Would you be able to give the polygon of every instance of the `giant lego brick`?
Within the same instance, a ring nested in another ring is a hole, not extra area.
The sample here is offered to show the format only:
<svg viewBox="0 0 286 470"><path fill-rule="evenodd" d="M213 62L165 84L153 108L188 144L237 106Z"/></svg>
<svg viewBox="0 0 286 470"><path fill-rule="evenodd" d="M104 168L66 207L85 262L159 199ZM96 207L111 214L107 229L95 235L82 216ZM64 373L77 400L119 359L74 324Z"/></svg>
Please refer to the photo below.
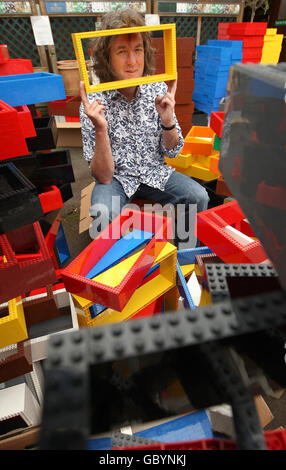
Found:
<svg viewBox="0 0 286 470"><path fill-rule="evenodd" d="M55 283L57 278L49 252L45 243L39 222L34 223L2 235L0 237L1 258L0 259L0 303L4 302L23 294L33 289Z"/></svg>
<svg viewBox="0 0 286 470"><path fill-rule="evenodd" d="M94 241L83 250L73 262L68 266L62 270L62 278L65 284L67 291L71 293L116 310L121 311L124 307L129 299L152 265L162 246L155 245L156 240L167 240L172 238L172 219L145 212L124 209L121 213L110 225L106 227ZM141 254L137 258L124 277L116 286L104 284L93 279L88 279L86 276L101 258L130 228L144 231L154 233L154 235L146 246Z"/></svg>
<svg viewBox="0 0 286 470"><path fill-rule="evenodd" d="M0 234L14 230L22 226L30 224L37 221L43 216L43 212L36 188L12 163L8 163L0 165L0 202Z"/></svg>
<svg viewBox="0 0 286 470"><path fill-rule="evenodd" d="M33 137L36 136L36 133L31 113L28 107L29 106L24 105L23 106L19 106L15 108L17 110L18 114L18 118L24 134L25 138Z"/></svg>
<svg viewBox="0 0 286 470"><path fill-rule="evenodd" d="M0 64L2 64L6 62L10 59L10 55L8 50L8 46L4 44L0 44Z"/></svg>
<svg viewBox="0 0 286 470"><path fill-rule="evenodd" d="M33 184L42 186L45 185L53 185L60 186L66 183L71 183L75 181L73 169L71 161L70 151L67 149L65 150L57 150L47 153L35 152L27 158L24 156L14 158L13 163Z"/></svg>
<svg viewBox="0 0 286 470"><path fill-rule="evenodd" d="M212 208L197 214L197 235L198 239L211 248L214 253L227 263L259 263L266 260L267 256L259 240L250 237L242 233L241 223L246 217L235 200L231 202Z"/></svg>
<svg viewBox="0 0 286 470"><path fill-rule="evenodd" d="M17 110L5 102L0 100L0 160L2 160L14 157L21 155L24 155L29 153L25 139L26 136L23 129Z"/></svg>
<svg viewBox="0 0 286 470"><path fill-rule="evenodd" d="M243 439L254 438L252 446L263 445L253 406L238 377L229 369L225 370L225 351L217 347L217 340L230 334L240 336L255 330L268 328L266 319L275 312L275 325L285 322L285 295L281 292L272 294L262 294L255 296L220 303L192 311L181 311L179 315L173 312L150 318L101 327L81 330L72 334L58 335L50 340L47 360L45 364L45 398L42 428L41 448L52 448L71 445L71 441L60 432L61 423L65 423L65 430L73 431L73 448L84 448L86 437L92 432L108 430L114 424L113 420L122 409L122 398L129 396L140 408L140 416L149 418L151 413L165 413L163 408L151 407L155 403L148 399L150 390L154 393L162 388L166 389L176 378L183 381L183 386L193 399L196 381L201 380L196 398L200 404L225 399L230 400L235 411L236 429L244 432L244 436L239 435L240 444L251 445ZM136 364L142 364L142 370L140 374L137 366L134 374L123 375L119 372L126 369L123 364L131 364L130 358L141 358ZM112 390L113 408L108 416L105 412L108 389ZM86 417L92 415L89 405L90 396L94 412L95 420L90 431ZM227 393L223 396L211 393L212 384L217 380L220 389ZM210 380L210 376L206 377L206 363L209 368L212 361L216 363L212 371L217 377ZM192 361L192 374L187 374L188 379L184 380L185 362ZM201 385L206 378L210 394L208 398L202 396L204 389ZM67 408L61 405L70 401L75 399L80 406ZM73 377L78 377L77 384L79 388L66 386L67 382L73 383ZM110 366L114 361L121 365L116 371ZM203 348L189 347L196 344L205 344ZM136 419L138 415L134 414L131 419ZM174 368L167 368L174 363ZM249 428L250 422L255 426ZM203 360L208 355L208 361ZM201 370L201 376L196 375Z"/></svg>
<svg viewBox="0 0 286 470"><path fill-rule="evenodd" d="M234 66L231 84L230 105L233 111L229 110L225 117L226 122L227 134L222 140L221 149L221 156L219 168L229 189L238 202L241 209L249 221L254 232L258 237L267 255L274 265L284 288L286 287L286 267L285 263L286 251L285 229L286 223L286 216L283 197L278 202L277 193L282 195L285 188L284 165L286 155L285 108L285 88L286 74L285 65L279 64L270 66L262 65L238 65ZM239 112L243 120L239 122L233 116ZM247 119L247 129L245 123Z"/></svg>
<svg viewBox="0 0 286 470"><path fill-rule="evenodd" d="M0 98L11 106L18 106L27 105L62 99L66 98L62 76L60 75L44 72L35 72L37 73L32 73L4 76L0 76Z"/></svg>
<svg viewBox="0 0 286 470"><path fill-rule="evenodd" d="M34 118L33 120L36 133L35 137L26 138L27 146L30 152L34 151L51 149L55 149L57 145L57 129L55 119L52 115L49 117L44 117Z"/></svg>
<svg viewBox="0 0 286 470"><path fill-rule="evenodd" d="M9 381L14 378L25 374L32 371L33 367L31 359L31 352L29 347L24 348L24 342L18 342L0 350L0 383Z"/></svg>
<svg viewBox="0 0 286 470"><path fill-rule="evenodd" d="M20 74L33 73L33 68L32 61L29 59L10 59L4 63L0 63L0 76L6 76Z"/></svg>

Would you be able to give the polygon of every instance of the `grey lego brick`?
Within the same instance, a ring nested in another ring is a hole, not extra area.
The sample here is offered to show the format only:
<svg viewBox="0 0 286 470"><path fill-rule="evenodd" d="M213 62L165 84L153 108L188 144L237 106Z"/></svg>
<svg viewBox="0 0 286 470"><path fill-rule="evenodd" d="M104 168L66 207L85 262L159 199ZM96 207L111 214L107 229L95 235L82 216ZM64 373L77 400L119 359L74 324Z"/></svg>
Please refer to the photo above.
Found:
<svg viewBox="0 0 286 470"><path fill-rule="evenodd" d="M87 346L87 359L90 364L94 364L146 354L154 353L168 349L190 346L260 331L286 324L286 297L282 291L270 293L264 293L254 296L228 300L193 310L165 313L152 318L145 318L117 324L112 324L94 328L82 329L77 332ZM73 355L69 356L69 351L73 352L73 332L51 338L48 347L47 367L62 367L67 360L72 368L73 361ZM56 342L58 338L62 338L60 345ZM59 362L54 361L55 356Z"/></svg>
<svg viewBox="0 0 286 470"><path fill-rule="evenodd" d="M243 382L240 374L232 358L229 348L213 342L201 346L201 351L204 355L205 359L208 363L207 372L221 392L225 394L227 401L231 404L233 416L234 427L236 435L237 447L240 450L266 450L266 444L254 401L249 391Z"/></svg>
<svg viewBox="0 0 286 470"><path fill-rule="evenodd" d="M158 441L149 439L134 435L130 435L119 432L121 431L116 431L111 435L112 448L116 448L133 446L137 446L148 445L158 443Z"/></svg>
<svg viewBox="0 0 286 470"><path fill-rule="evenodd" d="M44 424L41 431L40 444L40 448L48 450L51 449L71 449L73 450L85 448L87 439L89 436L89 378L88 355L86 346L83 335L75 331L70 340L69 347L60 348L63 342L63 336L59 335L55 335L53 341L53 345L50 351L49 360L44 363L45 388L42 420Z"/></svg>

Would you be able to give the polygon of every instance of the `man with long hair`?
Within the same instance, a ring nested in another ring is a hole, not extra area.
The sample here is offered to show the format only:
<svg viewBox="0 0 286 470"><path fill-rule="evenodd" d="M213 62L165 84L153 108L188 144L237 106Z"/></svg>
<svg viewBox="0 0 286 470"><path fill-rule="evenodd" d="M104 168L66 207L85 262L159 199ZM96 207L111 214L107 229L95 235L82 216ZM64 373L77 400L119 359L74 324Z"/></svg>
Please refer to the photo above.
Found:
<svg viewBox="0 0 286 470"><path fill-rule="evenodd" d="M116 90L86 94L83 81L80 85L82 101L80 112L82 130L83 152L84 158L89 161L91 173L96 183L92 192L90 214L94 219L89 230L91 238L95 238L100 231L113 220L134 197L152 201L165 205L185 204L187 209L190 205L197 205L197 211L207 210L208 196L206 190L198 183L187 176L177 172L171 167L164 163L164 156L175 158L183 147L184 140L175 113L175 96L177 81L171 81L168 87L165 82L160 82L128 87ZM92 54L95 73L101 83L119 80L126 80L154 74L154 52L151 46L151 32L121 34L114 36L102 36L95 39L92 46ZM145 22L140 13L131 8L104 14L101 24L101 30L144 26Z"/></svg>

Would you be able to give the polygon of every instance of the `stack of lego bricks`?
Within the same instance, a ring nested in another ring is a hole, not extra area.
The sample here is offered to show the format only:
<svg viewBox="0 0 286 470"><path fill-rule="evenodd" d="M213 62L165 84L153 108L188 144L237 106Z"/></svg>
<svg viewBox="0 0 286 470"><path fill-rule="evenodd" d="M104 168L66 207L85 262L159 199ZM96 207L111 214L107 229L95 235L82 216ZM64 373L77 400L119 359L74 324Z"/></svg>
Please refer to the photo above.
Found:
<svg viewBox="0 0 286 470"><path fill-rule="evenodd" d="M277 34L277 28L267 28L266 33L264 37L264 40L262 52L261 63L266 64L274 64L279 62L280 53L281 53L283 39L284 35L282 34Z"/></svg>
<svg viewBox="0 0 286 470"><path fill-rule="evenodd" d="M263 44L264 46L264 37L266 33L267 26L267 22L256 22L252 23L246 22L244 23L219 23L218 28L218 39L239 41L243 41L243 52L242 63L246 63L250 62L255 63L261 63Z"/></svg>
<svg viewBox="0 0 286 470"><path fill-rule="evenodd" d="M221 99L226 96L230 68L234 63L241 62L242 58L242 41L218 40L209 40L207 45L197 46L197 57L195 65L195 87L193 97L196 108L210 115L212 111L218 111Z"/></svg>
<svg viewBox="0 0 286 470"><path fill-rule="evenodd" d="M178 78L176 96L176 103L175 110L178 121L182 130L183 136L185 137L189 130L192 124L192 116L194 109L194 105L192 96L194 88L193 67L193 55L195 47L195 39L191 37L176 38L177 62ZM152 45L155 50L156 71L154 72L157 74L165 73L165 68L164 47L162 38L152 38Z"/></svg>
<svg viewBox="0 0 286 470"><path fill-rule="evenodd" d="M165 158L166 163L170 165L180 172L203 181L208 181L216 179L220 176L220 173L218 167L220 152L214 148L215 133L209 126L192 126L185 138L183 148L180 154L174 158Z"/></svg>

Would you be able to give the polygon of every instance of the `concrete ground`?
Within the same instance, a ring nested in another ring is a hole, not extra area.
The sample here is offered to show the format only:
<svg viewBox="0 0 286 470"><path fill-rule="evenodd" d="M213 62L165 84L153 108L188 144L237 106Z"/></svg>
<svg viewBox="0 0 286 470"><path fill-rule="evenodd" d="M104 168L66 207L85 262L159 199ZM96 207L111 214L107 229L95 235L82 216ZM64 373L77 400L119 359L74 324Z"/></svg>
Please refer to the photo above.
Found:
<svg viewBox="0 0 286 470"><path fill-rule="evenodd" d="M80 205L81 190L93 181L92 180L87 163L82 156L82 148L71 148L70 150L72 163L75 177L75 182L72 184L73 196L70 200L66 201L61 211L61 218L71 256L70 260L65 264L67 264L83 250L91 241L91 240L87 231L79 235ZM284 393L281 398L277 399L264 394L262 395L275 418L264 428L267 430L276 429L282 427L286 427L286 394ZM285 374L286 372L286 362L285 364Z"/></svg>

